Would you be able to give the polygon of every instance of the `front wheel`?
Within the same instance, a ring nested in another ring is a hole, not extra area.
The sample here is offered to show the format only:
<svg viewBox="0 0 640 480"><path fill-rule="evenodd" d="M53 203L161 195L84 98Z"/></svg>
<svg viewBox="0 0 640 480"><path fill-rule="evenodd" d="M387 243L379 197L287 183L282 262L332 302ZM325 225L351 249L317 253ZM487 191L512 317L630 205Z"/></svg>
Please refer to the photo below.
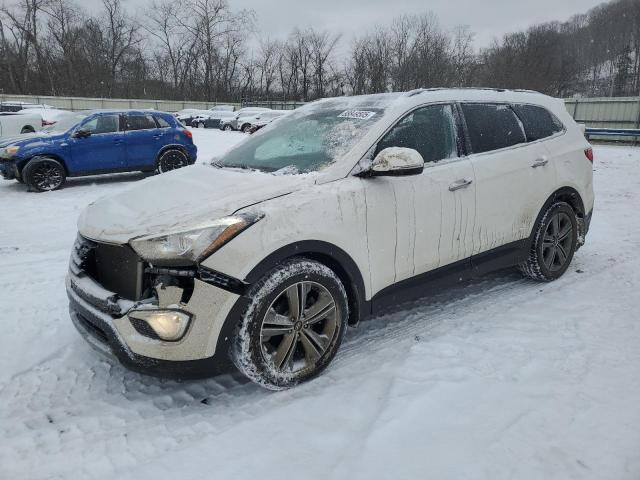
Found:
<svg viewBox="0 0 640 480"><path fill-rule="evenodd" d="M24 168L21 175L27 185L33 190L40 192L56 190L62 187L66 180L66 173L64 168L60 162L52 158L44 157L33 157Z"/></svg>
<svg viewBox="0 0 640 480"><path fill-rule="evenodd" d="M163 173L180 168L187 166L189 164L187 155L183 152L179 150L175 149L171 149L166 151L162 153L158 160L157 165L157 169L158 173Z"/></svg>
<svg viewBox="0 0 640 480"><path fill-rule="evenodd" d="M563 275L569 266L577 247L578 229L576 214L572 207L564 202L558 202L551 205L544 213L536 228L528 259L520 265L521 272L530 278L541 281L552 281Z"/></svg>
<svg viewBox="0 0 640 480"><path fill-rule="evenodd" d="M228 125L228 124L224 126L223 130L226 131L231 131L232 129L231 125Z"/></svg>
<svg viewBox="0 0 640 480"><path fill-rule="evenodd" d="M348 313L347 295L341 281L332 270L320 263L301 258L290 260L272 270L252 287L248 295L253 300L245 312L236 333L231 353L232 361L248 378L267 388L275 390L289 388L314 377L325 369L337 353L346 329Z"/></svg>

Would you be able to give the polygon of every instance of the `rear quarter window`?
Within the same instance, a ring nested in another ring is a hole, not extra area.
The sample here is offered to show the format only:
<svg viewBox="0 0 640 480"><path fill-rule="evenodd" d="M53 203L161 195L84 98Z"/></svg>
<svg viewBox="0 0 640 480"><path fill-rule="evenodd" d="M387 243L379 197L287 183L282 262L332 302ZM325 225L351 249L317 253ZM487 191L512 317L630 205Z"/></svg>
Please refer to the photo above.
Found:
<svg viewBox="0 0 640 480"><path fill-rule="evenodd" d="M521 104L514 104L513 108L522 122L524 127L527 139L529 142L538 140L549 137L564 130L564 126L559 119L545 108L540 106Z"/></svg>
<svg viewBox="0 0 640 480"><path fill-rule="evenodd" d="M499 104L461 104L467 126L473 153L481 153L504 148L527 142L521 123L510 106Z"/></svg>
<svg viewBox="0 0 640 480"><path fill-rule="evenodd" d="M170 128L171 126L167 120L160 116L154 116L154 117L159 128Z"/></svg>

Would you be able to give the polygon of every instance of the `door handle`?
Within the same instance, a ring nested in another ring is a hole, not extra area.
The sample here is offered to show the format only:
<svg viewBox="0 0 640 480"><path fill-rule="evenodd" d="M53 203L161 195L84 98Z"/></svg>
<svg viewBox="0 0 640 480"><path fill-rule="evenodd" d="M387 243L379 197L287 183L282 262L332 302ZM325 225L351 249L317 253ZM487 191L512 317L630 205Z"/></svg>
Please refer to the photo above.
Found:
<svg viewBox="0 0 640 480"><path fill-rule="evenodd" d="M546 157L542 157L537 159L536 160L531 166L533 168L543 167L544 166L548 164L548 160Z"/></svg>
<svg viewBox="0 0 640 480"><path fill-rule="evenodd" d="M461 179L449 185L448 190L449 188L449 191L453 192L460 189L465 188L472 184L472 180L470 179Z"/></svg>

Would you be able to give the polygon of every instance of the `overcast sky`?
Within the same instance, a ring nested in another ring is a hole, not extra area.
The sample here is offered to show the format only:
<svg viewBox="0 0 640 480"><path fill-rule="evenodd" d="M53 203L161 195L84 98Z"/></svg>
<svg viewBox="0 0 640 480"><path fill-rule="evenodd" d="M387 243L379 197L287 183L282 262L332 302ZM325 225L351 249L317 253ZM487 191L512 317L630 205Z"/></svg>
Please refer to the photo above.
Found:
<svg viewBox="0 0 640 480"><path fill-rule="evenodd" d="M434 11L444 28L452 28L457 25L469 25L476 34L476 46L487 46L493 38L500 37L505 33L526 28L531 24L555 20L565 21L574 14L585 12L603 1L599 0L228 0L234 10L249 9L256 11L258 26L261 33L274 39L285 37L293 28L310 26L342 33L347 44L357 34L374 29L378 25L387 24L394 16ZM125 4L135 9L138 17L144 18L144 6L148 4L148 0L123 0ZM99 5L101 0L81 0L81 4Z"/></svg>
<svg viewBox="0 0 640 480"><path fill-rule="evenodd" d="M236 9L248 8L256 12L259 28L266 35L277 38L287 34L293 27L312 25L319 28L342 32L348 41L356 34L373 29L378 25L388 23L395 15L419 13L430 10L437 15L443 27L448 28L463 24L469 25L476 34L477 46L487 46L494 37L501 37L504 33L525 28L534 23L556 20L566 20L576 13L581 13L603 2L599 0L319 0L230 0L231 5Z"/></svg>

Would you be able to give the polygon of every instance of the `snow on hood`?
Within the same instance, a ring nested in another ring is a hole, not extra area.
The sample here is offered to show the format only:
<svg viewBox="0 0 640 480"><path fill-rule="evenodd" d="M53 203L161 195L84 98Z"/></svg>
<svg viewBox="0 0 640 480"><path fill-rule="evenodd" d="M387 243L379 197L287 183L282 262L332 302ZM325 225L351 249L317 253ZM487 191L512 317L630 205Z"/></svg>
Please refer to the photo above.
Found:
<svg viewBox="0 0 640 480"><path fill-rule="evenodd" d="M258 172L221 169L199 165L195 165L144 180L112 196L102 198L91 204L81 214L77 227L83 236L95 240L120 244L126 243L133 238L146 235L163 234L189 230L206 226L216 219L230 215L242 208L293 192L314 181L313 175L276 175Z"/></svg>
<svg viewBox="0 0 640 480"><path fill-rule="evenodd" d="M33 143L34 139L46 139L47 134L40 132L35 133L27 133L11 136L4 137L0 137L0 149L10 145L18 144L20 145Z"/></svg>

